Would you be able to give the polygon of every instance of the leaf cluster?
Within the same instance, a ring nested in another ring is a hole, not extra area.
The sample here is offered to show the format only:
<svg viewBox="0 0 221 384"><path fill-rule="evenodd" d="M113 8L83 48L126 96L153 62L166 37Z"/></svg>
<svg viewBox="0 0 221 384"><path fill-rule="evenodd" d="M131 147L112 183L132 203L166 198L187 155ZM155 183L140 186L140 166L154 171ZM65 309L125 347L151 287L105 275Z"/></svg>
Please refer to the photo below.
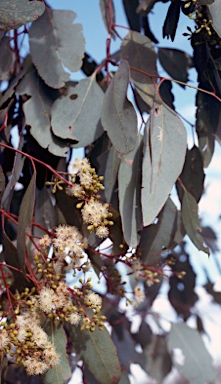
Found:
<svg viewBox="0 0 221 384"><path fill-rule="evenodd" d="M124 0L123 5L130 29L125 36L121 36L122 31L115 23L114 1L100 0L101 16L108 32L106 56L100 64L86 52L82 25L75 22L76 14L72 11L53 9L42 1L5 1L0 6L0 77L1 83L0 106L0 186L2 225L0 231L3 249L0 262L2 292L1 297L3 312L17 293L36 285L35 277L31 273L34 253L39 250L37 241L46 233L55 236L54 230L60 224L74 226L89 240L85 255L98 279L103 279L105 288L103 298L102 313L111 327L111 331L87 328L80 325L45 323L45 330L60 356L59 366L50 369L40 378L33 378L33 383L43 380L45 384L67 382L75 368L81 366L83 383L107 384L128 383L132 363L140 365L146 373L161 383L174 365L187 382L194 383L216 380L210 356L202 341L200 333L204 333L203 320L195 314L197 329L193 330L186 323L198 298L195 292L196 278L184 243L188 237L197 250L208 254L217 252L216 236L211 228L202 227L198 213L198 204L204 191L204 168L208 166L214 153L215 139L220 140L220 62L221 52L219 15L221 7L212 1L170 1L162 30L163 36L174 40L181 12L194 19L196 26L194 32L187 28L193 51L192 56L181 50L157 46L159 42L150 28L149 20L157 0ZM84 201L88 202L90 194L108 204L114 225L109 228L110 249L103 249L103 240L96 237L83 222L81 212L82 196L67 194L65 188L80 182L79 177L69 173L69 167L76 148L83 148L85 156L90 160L94 174L104 177L104 188L98 197L91 188ZM198 140L192 147L188 148L185 124L174 105L173 82L184 88L189 86L188 72L192 66L196 69L198 76L196 91L196 119L192 129ZM169 285L168 299L183 323L173 324L169 333L163 329L160 322L151 309L166 276ZM133 313L140 314L142 320L136 333L132 333L127 313L120 310L121 299L128 304L134 303ZM9 381L12 375L17 383L17 368L6 368L2 361L2 378ZM126 269L133 295L128 294L120 265ZM110 51L110 40L119 38L119 51L113 55ZM220 303L220 297L216 295L209 280L206 288L216 302ZM150 313L159 331L155 333L145 316ZM175 185L179 205L170 196ZM75 81L75 75L80 69L84 75L80 81ZM30 48L22 57L23 43L27 41ZM177 350L181 350L184 358L181 364L176 355ZM18 138L17 148L12 142L15 130ZM167 75L161 77L158 62ZM137 287L138 281L143 296L141 301ZM72 277L77 281L79 268ZM30 379L23 374L25 383ZM91 316L91 308L86 315Z"/></svg>

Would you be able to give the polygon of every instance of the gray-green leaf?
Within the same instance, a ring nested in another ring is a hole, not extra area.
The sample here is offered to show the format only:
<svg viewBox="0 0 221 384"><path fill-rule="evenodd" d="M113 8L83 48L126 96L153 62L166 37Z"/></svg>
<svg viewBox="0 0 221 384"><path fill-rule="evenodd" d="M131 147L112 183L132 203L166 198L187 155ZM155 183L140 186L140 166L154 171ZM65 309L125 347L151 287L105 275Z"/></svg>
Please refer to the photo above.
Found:
<svg viewBox="0 0 221 384"><path fill-rule="evenodd" d="M198 206L196 201L192 195L185 188L184 191L182 202L182 207L181 212L183 224L188 235L193 243L197 248L199 250L203 251L209 255L210 253L208 248L203 245L203 240L199 232L201 232L201 227L198 215Z"/></svg>
<svg viewBox="0 0 221 384"><path fill-rule="evenodd" d="M32 96L23 105L24 112L27 124L31 126L31 130L30 131L32 135L42 148L48 148L49 152L57 156L61 156L65 157L70 147L70 141L62 140L54 135L51 131L50 113L54 101L59 95L58 91L48 87L38 75L36 71L33 69L22 79L17 88L17 93L20 95L25 95Z"/></svg>
<svg viewBox="0 0 221 384"><path fill-rule="evenodd" d="M40 1L18 0L1 0L0 7L0 30L4 30L7 31L11 29L15 29L20 27L25 24L33 21L43 14L45 7L44 2Z"/></svg>
<svg viewBox="0 0 221 384"><path fill-rule="evenodd" d="M142 203L143 219L144 227L152 223L162 208L167 199L170 192L175 182L179 176L182 170L185 158L186 150L186 141L187 139L185 127L175 112L165 105L161 104L157 109L153 108L149 119L145 127L144 144L144 148L142 190Z"/></svg>
<svg viewBox="0 0 221 384"><path fill-rule="evenodd" d="M43 376L43 380L44 384L62 384L70 378L72 373L70 367L67 357L66 352L67 338L64 329L62 325L55 325L51 321L50 324L46 327L46 331L49 336L50 341L54 344L56 351L59 355L60 359L59 363L52 368L47 371Z"/></svg>
<svg viewBox="0 0 221 384"><path fill-rule="evenodd" d="M173 324L171 330L168 341L169 348L174 354L174 360L176 367L180 373L184 375L191 384L201 384L207 382L213 382L216 376L215 374L215 370L212 365L212 359L204 344L200 335L198 331L193 329L182 323L177 324ZM179 353L179 356L176 356L176 353Z"/></svg>
<svg viewBox="0 0 221 384"><path fill-rule="evenodd" d="M140 237L137 232L142 229L142 224L141 201L141 187L140 189L141 181L142 155L142 144L141 137L140 137L134 150L127 155L123 155L121 162L118 175L119 201L119 207L121 216L123 232L126 243L131 247L135 248L138 245Z"/></svg>
<svg viewBox="0 0 221 384"><path fill-rule="evenodd" d="M52 130L55 135L64 139L76 140L79 142L73 147L85 147L93 142L102 134L103 130L100 120L102 105L104 95L102 90L98 85L96 81L95 74L82 80L75 86L69 86L67 95L61 97L54 102L51 113L52 115Z"/></svg>
<svg viewBox="0 0 221 384"><path fill-rule="evenodd" d="M131 102L127 98L127 90L130 76L130 72L128 62L124 60L122 60L119 67L106 92L104 99L101 117L102 124L110 139L115 148L122 154L127 154L135 148L137 136L137 118L135 110Z"/></svg>
<svg viewBox="0 0 221 384"><path fill-rule="evenodd" d="M96 327L94 332L90 332L90 330L86 330L80 331L79 327L75 327L77 328L72 328L72 335L73 341L76 351L85 364L89 370L100 384L118 384L120 380L121 372L120 366L116 352L116 349L108 332L106 328L101 331Z"/></svg>
<svg viewBox="0 0 221 384"><path fill-rule="evenodd" d="M135 86L137 91L142 99L150 106L152 106L154 100L155 94L155 89L154 78L149 75L157 76L156 59L156 55L153 44L149 38L135 31L130 31L126 37L125 37L121 46L121 50L122 58L128 61L130 67L136 68L138 70L131 69L131 78ZM140 69L143 73L139 72Z"/></svg>
<svg viewBox="0 0 221 384"><path fill-rule="evenodd" d="M47 7L43 15L43 16L33 23L29 31L30 50L33 62L37 69L39 74L48 85L54 88L61 88L69 79L69 74L64 70L64 66L73 72L79 70L82 64L82 60L84 55L85 42L83 37L81 24L72 24L77 15L74 12L66 10L52 10Z"/></svg>

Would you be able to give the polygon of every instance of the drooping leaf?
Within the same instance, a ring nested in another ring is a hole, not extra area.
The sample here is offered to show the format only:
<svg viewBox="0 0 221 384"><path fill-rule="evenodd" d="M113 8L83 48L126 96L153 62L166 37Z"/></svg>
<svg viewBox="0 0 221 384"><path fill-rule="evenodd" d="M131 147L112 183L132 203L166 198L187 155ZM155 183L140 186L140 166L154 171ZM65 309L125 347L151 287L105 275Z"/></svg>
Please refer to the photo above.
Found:
<svg viewBox="0 0 221 384"><path fill-rule="evenodd" d="M128 373L130 373L130 364L134 363L136 359L136 355L137 355L135 348L135 342L132 337L129 331L123 325L122 328L119 334L117 327L113 327L112 330L111 336L115 346L116 346L117 352L118 357L121 364L122 371L124 371Z"/></svg>
<svg viewBox="0 0 221 384"><path fill-rule="evenodd" d="M54 101L59 95L58 91L48 87L41 79L33 68L21 81L17 88L17 94L31 96L23 105L26 120L26 124L31 125L31 134L41 147L46 148L53 154L57 156L65 157L70 147L70 140L62 140L55 136L51 131L50 115L52 106Z"/></svg>
<svg viewBox="0 0 221 384"><path fill-rule="evenodd" d="M99 173L104 176L104 181L103 183L105 187L104 193L106 203L111 203L111 199L114 192L114 188L116 187L117 177L118 172L121 160L118 152L112 145L112 147L108 149L99 156L98 159L99 165L100 163Z"/></svg>
<svg viewBox="0 0 221 384"><path fill-rule="evenodd" d="M165 21L164 20L163 31L163 38L167 37L168 38L170 37L173 42L174 40L178 23L180 15L180 12L181 0L175 0L173 1L172 1L168 9L168 10Z"/></svg>
<svg viewBox="0 0 221 384"><path fill-rule="evenodd" d="M136 334L132 334L132 336L136 342L136 343L141 345L142 349L144 349L151 341L153 332L152 331L148 323L144 320L143 319L138 330Z"/></svg>
<svg viewBox="0 0 221 384"><path fill-rule="evenodd" d="M182 316L185 322L192 314L191 310L198 298L198 297L194 290L196 282L196 275L189 261L189 255L186 253L181 251L178 256L174 255L176 262L171 266L172 272L169 282L170 288L168 293L168 297L171 304L179 316ZM185 272L185 275L182 275L182 272ZM180 275L183 278L179 278Z"/></svg>
<svg viewBox="0 0 221 384"><path fill-rule="evenodd" d="M0 50L1 54L0 67L0 79L3 80L8 80L9 74L10 69L13 63L13 54L11 49L10 48L10 38L5 36L0 41Z"/></svg>
<svg viewBox="0 0 221 384"><path fill-rule="evenodd" d="M159 91L160 97L164 103L168 105L172 110L176 110L175 109L173 102L174 104L174 96L172 92L172 82L168 80L164 80L161 84L159 88Z"/></svg>
<svg viewBox="0 0 221 384"><path fill-rule="evenodd" d="M144 229L141 233L141 237L140 242L137 249L137 253L142 260L145 264L152 265L159 261L163 252L172 250L175 246L181 242L183 237L185 233L181 221L180 214L177 210L175 205L169 197L158 217L158 220L156 224L152 224Z"/></svg>
<svg viewBox="0 0 221 384"><path fill-rule="evenodd" d="M20 292L21 292L29 285L29 281L28 280L25 276L24 271L20 270L21 266L20 265L18 253L16 248L12 242L8 237L4 231L3 231L2 235L3 255L4 261L9 265L13 267L12 269L9 268L12 273L14 278L14 282L11 288L12 290L12 287Z"/></svg>
<svg viewBox="0 0 221 384"><path fill-rule="evenodd" d="M161 383L165 377L170 371L172 367L172 361L170 353L169 353L165 338L163 335L152 335L152 343L148 344L144 351L147 362L145 368L145 370L149 375L157 380L157 382Z"/></svg>
<svg viewBox="0 0 221 384"><path fill-rule="evenodd" d="M152 43L150 39L146 37L135 31L131 31L126 36L123 41L121 46L121 50L122 58L128 61L129 65L135 69L131 69L131 78L134 84L137 91L143 100L150 106L152 106L155 96L155 76L157 76L156 61L156 54ZM147 74L136 71L135 68L138 70L148 73Z"/></svg>
<svg viewBox="0 0 221 384"><path fill-rule="evenodd" d="M103 98L103 93L96 81L95 74L85 79L83 79L75 86L70 86L67 94L61 97L54 102L51 113L52 132L58 137L68 140L75 140L79 142L73 146L76 147L84 147L92 143L101 135L103 131L100 120Z"/></svg>
<svg viewBox="0 0 221 384"><path fill-rule="evenodd" d="M129 247L135 248L138 245L140 237L137 232L142 229L142 224L141 201L141 187L140 189L141 181L142 157L142 139L139 135L135 149L127 155L123 155L121 162L118 175L118 184L119 204L119 208L121 216L124 238Z"/></svg>
<svg viewBox="0 0 221 384"><path fill-rule="evenodd" d="M173 324L169 335L168 342L169 348L174 354L174 362L176 367L182 375L184 375L191 384L201 384L205 382L213 382L216 376L214 366L213 368L212 359L203 342L202 338L197 330L191 328L184 323L179 323L177 324Z"/></svg>
<svg viewBox="0 0 221 384"><path fill-rule="evenodd" d="M186 151L186 131L182 122L175 113L165 105L161 104L157 109L153 109L145 128L144 143L144 152L142 178L142 202L143 220L144 226L151 224L156 217L166 201L171 190L176 180L181 173L184 162Z"/></svg>
<svg viewBox="0 0 221 384"><path fill-rule="evenodd" d="M31 235L32 227L32 220L34 211L35 195L36 176L34 172L33 175L21 203L19 214L17 233L18 233L17 238L17 248L19 261L20 269L25 272L25 266L26 246L26 242L28 239L27 234Z"/></svg>
<svg viewBox="0 0 221 384"><path fill-rule="evenodd" d="M34 1L24 0L1 0L0 7L0 30L5 31L18 28L25 24L33 21L43 14L45 7L44 2L35 0Z"/></svg>
<svg viewBox="0 0 221 384"><path fill-rule="evenodd" d="M214 29L218 35L220 38L221 36L221 29L220 25L221 11L220 4L219 0L216 0L211 2L211 0L207 0L207 5L209 9L210 14L212 18L212 25ZM205 0L204 1L205 3Z"/></svg>
<svg viewBox="0 0 221 384"><path fill-rule="evenodd" d="M56 351L60 357L59 363L52 368L47 371L43 376L43 380L44 384L62 384L66 382L70 378L72 374L66 353L67 338L64 329L62 325L55 325L52 320L46 327L45 331L48 335L50 340L55 347Z"/></svg>
<svg viewBox="0 0 221 384"><path fill-rule="evenodd" d="M127 98L127 91L130 74L128 61L122 60L119 67L106 92L104 98L103 106L101 115L101 119L104 130L106 131L114 147L122 154L127 154L132 151L135 147L137 136L137 118L135 110L131 102Z"/></svg>
<svg viewBox="0 0 221 384"><path fill-rule="evenodd" d="M113 255L117 254L118 256L119 252L121 255L126 253L126 251L128 248L124 238L122 227L122 223L120 214L115 210L111 207L110 206L110 211L112 214L112 219L114 223L114 225L109 228L109 236L112 241L112 253ZM124 246L123 248L119 248L120 244Z"/></svg>
<svg viewBox="0 0 221 384"><path fill-rule="evenodd" d="M46 186L44 186L38 193L36 201L35 210L35 223L40 225L50 231L52 231L55 226L56 226L55 209L52 203L52 200L48 190ZM33 231L35 236L39 236L40 237L44 235L46 231L44 231L38 227L34 226L34 227Z"/></svg>
<svg viewBox="0 0 221 384"><path fill-rule="evenodd" d="M101 331L96 328L94 332L90 332L90 330L86 330L81 331L78 327L72 328L71 333L73 342L77 353L89 370L100 384L118 384L120 379L121 373L120 365L117 356L115 347L108 332L105 328Z"/></svg>
<svg viewBox="0 0 221 384"><path fill-rule="evenodd" d="M191 150L187 149L186 157L183 169L180 178L182 182L185 187L191 194L198 203L204 191L204 181L205 175L203 169L203 161L202 156L198 148L194 145ZM183 189L178 181L176 185L177 190L180 201L182 201L183 195Z"/></svg>
<svg viewBox="0 0 221 384"><path fill-rule="evenodd" d="M60 88L69 80L70 76L64 69L65 65L70 71L75 72L81 68L85 44L82 32L82 26L79 24L72 24L77 15L73 12L69 10L52 10L47 7L44 13L36 22L31 25L29 32L30 52L31 52L32 60L39 74L46 83L53 88Z"/></svg>
<svg viewBox="0 0 221 384"><path fill-rule="evenodd" d="M56 200L56 205L61 211L63 215L65 222L65 224L70 224L68 225L76 226L80 231L82 227L82 219L80 211L76 209L76 205L78 201L78 200L70 196L69 197L65 191L66 190L57 190L54 196L55 196ZM59 223L58 221L57 226Z"/></svg>
<svg viewBox="0 0 221 384"><path fill-rule="evenodd" d="M203 245L203 240L200 234L201 230L201 227L198 215L198 206L195 199L194 198L185 188L184 191L182 202L182 207L181 212L183 224L186 231L188 235L193 243L197 248L199 250L203 251L209 255L210 253L208 248Z"/></svg>
<svg viewBox="0 0 221 384"><path fill-rule="evenodd" d="M115 22L115 11L114 4L113 0L101 0L99 1L100 9L101 13L104 24L108 32L109 33L111 34L114 39L115 37L115 35L112 29L113 26Z"/></svg>
<svg viewBox="0 0 221 384"><path fill-rule="evenodd" d="M205 243L213 253L215 253L219 251L218 240L217 236L214 230L209 226L202 226L202 229L201 234Z"/></svg>
<svg viewBox="0 0 221 384"><path fill-rule="evenodd" d="M202 154L204 162L204 167L208 166L212 158L214 151L214 144L216 132L220 125L221 107L220 102L210 95L203 92L198 91L196 97L197 112L196 115L196 129L198 137L199 148Z"/></svg>
<svg viewBox="0 0 221 384"><path fill-rule="evenodd" d="M167 73L174 79L185 83L188 82L188 72L189 68L193 65L191 56L185 52L177 49L169 48L161 48L161 46L158 50L158 57L162 66ZM179 84L183 87L185 87L185 85L181 84Z"/></svg>
<svg viewBox="0 0 221 384"><path fill-rule="evenodd" d="M128 22L130 29L135 31L140 32L140 17L138 13L136 13L136 11L139 5L139 0L123 0L123 4L125 12Z"/></svg>
<svg viewBox="0 0 221 384"><path fill-rule="evenodd" d="M149 18L148 15L141 17L141 25L144 31L145 36L147 36L150 40L156 44L160 43L159 42L153 33L150 28Z"/></svg>

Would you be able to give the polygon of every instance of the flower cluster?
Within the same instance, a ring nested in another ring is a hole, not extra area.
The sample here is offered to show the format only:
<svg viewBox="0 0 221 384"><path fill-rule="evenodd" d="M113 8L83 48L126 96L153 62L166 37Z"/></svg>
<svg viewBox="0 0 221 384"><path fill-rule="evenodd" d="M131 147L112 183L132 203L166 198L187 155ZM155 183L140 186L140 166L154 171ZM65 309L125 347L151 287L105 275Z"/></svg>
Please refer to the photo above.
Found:
<svg viewBox="0 0 221 384"><path fill-rule="evenodd" d="M53 239L53 243L56 257L60 260L64 260L68 255L71 259L72 267L75 268L79 265L80 259L84 257L84 249L86 249L88 245L86 237L85 239L76 227L67 225L59 225L55 230L56 237Z"/></svg>
<svg viewBox="0 0 221 384"><path fill-rule="evenodd" d="M104 187L101 182L104 179L103 176L98 176L94 168L92 168L88 159L84 158L85 159L75 159L73 166L73 172L71 178L72 186L67 187L66 192L70 195L82 201L77 204L77 208L81 209L82 218L84 223L87 224L87 228L90 232L95 231L96 235L101 238L107 238L109 233L109 226L113 225L112 214L109 210L109 205L103 203L99 201L100 195L98 194L99 190L104 190Z"/></svg>
<svg viewBox="0 0 221 384"><path fill-rule="evenodd" d="M34 317L32 312L28 311L21 315L17 316L15 322L9 325L6 323L1 323L0 340L0 351L8 354L13 362L24 366L28 375L37 375L42 374L59 363L60 357L53 344L49 341L48 336L40 325L40 316L35 313Z"/></svg>

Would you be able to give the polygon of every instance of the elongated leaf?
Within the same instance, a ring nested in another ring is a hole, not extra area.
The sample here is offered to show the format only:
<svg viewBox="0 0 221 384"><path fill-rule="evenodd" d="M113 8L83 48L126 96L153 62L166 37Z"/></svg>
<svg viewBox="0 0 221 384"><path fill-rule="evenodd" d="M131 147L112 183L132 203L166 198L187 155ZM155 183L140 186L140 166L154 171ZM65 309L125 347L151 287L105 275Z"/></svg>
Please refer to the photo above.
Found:
<svg viewBox="0 0 221 384"><path fill-rule="evenodd" d="M217 34L221 37L221 30L220 23L221 13L221 9L219 0L215 0L215 1L211 3L211 1L207 1L208 8L212 18L212 25Z"/></svg>
<svg viewBox="0 0 221 384"><path fill-rule="evenodd" d="M66 380L70 379L72 373L70 369L69 363L67 358L66 353L67 338L64 329L62 325L57 326L51 321L49 325L48 324L45 330L49 336L50 341L54 344L56 351L59 355L60 359L59 363L55 366L47 371L43 376L43 380L44 384L62 384L66 382Z"/></svg>
<svg viewBox="0 0 221 384"><path fill-rule="evenodd" d="M204 187L204 181L205 175L203 169L203 160L199 148L194 145L191 150L187 150L185 162L180 178L182 182L186 189L190 192L198 203L203 193ZM176 185L177 190L180 201L182 201L183 195L183 189L178 181Z"/></svg>
<svg viewBox="0 0 221 384"><path fill-rule="evenodd" d="M84 38L82 34L82 26L79 24L72 24L77 15L74 12L65 10L52 10L47 7L41 18L31 25L29 32L30 49L33 63L36 67L39 74L48 85L54 88L61 88L69 79L70 75L64 70L64 66L68 68L70 71L74 72L80 69L84 53Z"/></svg>
<svg viewBox="0 0 221 384"><path fill-rule="evenodd" d="M37 196L35 208L35 223L40 225L50 231L52 231L56 224L55 211L55 207L53 206L51 197L47 188L44 186L39 192ZM39 236L40 237L44 235L45 231L37 227L34 227L33 231L35 236Z"/></svg>
<svg viewBox="0 0 221 384"><path fill-rule="evenodd" d="M172 1L168 9L168 10L165 21L164 20L163 31L163 38L165 37L169 38L170 37L173 42L174 40L178 23L180 15L180 12L181 0L175 0L173 1Z"/></svg>
<svg viewBox="0 0 221 384"><path fill-rule="evenodd" d="M175 246L181 242L183 237L185 233L182 227L181 223L180 212L178 212L176 206L169 197L164 207L158 216L158 220L156 224L152 224L144 229L141 233L141 237L140 242L138 246L137 253L142 260L145 264L152 265L159 261L163 252L172 250Z"/></svg>
<svg viewBox="0 0 221 384"><path fill-rule="evenodd" d="M168 350L166 342L165 337L161 335L152 335L152 342L144 349L144 353L147 360L146 366L145 367L145 371L152 377L156 379L158 383L161 383L166 375L169 373L172 367L172 361L171 356Z"/></svg>
<svg viewBox="0 0 221 384"><path fill-rule="evenodd" d="M25 158L20 155L22 154L17 153L15 155L13 167L12 171L12 175L7 185L3 194L1 204L2 208L8 211L10 210L10 207L12 198L14 191L15 186L20 177L24 163Z"/></svg>
<svg viewBox="0 0 221 384"><path fill-rule="evenodd" d="M112 196L114 192L114 188L116 187L117 177L118 172L121 160L119 156L119 154L116 149L112 146L111 148L107 150L98 157L98 161L100 165L100 174L104 176L104 181L105 191L104 189L105 201L108 203L112 202L111 201Z"/></svg>
<svg viewBox="0 0 221 384"><path fill-rule="evenodd" d="M35 20L42 15L45 9L45 6L43 2L34 0L35 1L23 0L1 0L0 7L0 30L4 30L7 31L11 29L15 29L27 23Z"/></svg>
<svg viewBox="0 0 221 384"><path fill-rule="evenodd" d="M165 105L161 105L157 110L153 109L145 128L144 145L143 171L142 188L142 200L143 220L144 226L151 224L156 217L166 201L171 190L176 180L181 173L184 162L186 151L186 131L182 122L175 113Z"/></svg>
<svg viewBox="0 0 221 384"><path fill-rule="evenodd" d="M75 140L79 142L73 146L76 147L84 147L92 143L101 135L103 131L100 120L103 98L103 93L101 89L97 84L95 74L89 77L80 81L77 86L70 86L66 95L56 100L53 105L51 113L52 115L52 130L55 135L64 139Z"/></svg>
<svg viewBox="0 0 221 384"><path fill-rule="evenodd" d="M30 284L28 280L25 276L23 272L24 271L20 271L20 264L17 250L10 239L8 237L4 231L3 231L2 235L3 255L4 261L9 265L15 268L16 269L10 269L12 273L14 278L14 282L13 287L21 293L24 289L26 287Z"/></svg>
<svg viewBox="0 0 221 384"><path fill-rule="evenodd" d="M158 57L160 61L161 64L165 70L173 79L178 80L185 83L188 81L188 72L189 68L193 65L191 56L185 52L177 49L167 48L159 48L158 51ZM186 86L179 84L183 87L185 87Z"/></svg>
<svg viewBox="0 0 221 384"><path fill-rule="evenodd" d="M31 234L32 228L32 219L34 211L35 195L36 176L34 172L28 187L22 200L21 206L20 207L18 225L17 246L20 269L25 272L25 264L26 246L27 234Z"/></svg>
<svg viewBox="0 0 221 384"><path fill-rule="evenodd" d="M212 359L204 344L200 335L198 331L193 329L189 327L184 323L179 323L177 324L173 324L170 332L168 341L169 349L174 352L174 360L176 367L180 373L184 375L191 384L201 384L205 382L213 382L216 376L215 374L215 370L212 364ZM177 357L177 351L179 354Z"/></svg>
<svg viewBox="0 0 221 384"><path fill-rule="evenodd" d="M10 48L10 38L8 37L3 37L0 41L0 50L1 54L0 69L0 79L3 80L7 80L9 76L9 72L11 67L13 63L13 54L11 49Z"/></svg>
<svg viewBox="0 0 221 384"><path fill-rule="evenodd" d="M116 327L112 329L112 331L111 335L115 346L116 346L118 357L121 364L122 370L128 373L130 373L130 364L134 363L136 359L137 355L135 348L135 342L127 328L121 327L120 330Z"/></svg>
<svg viewBox="0 0 221 384"><path fill-rule="evenodd" d="M119 362L117 356L115 347L108 332L105 327L101 332L96 327L94 333L87 330L80 331L79 327L75 327L77 328L72 328L72 335L73 341L76 351L85 364L89 370L100 384L118 384L120 379L121 371Z"/></svg>
<svg viewBox="0 0 221 384"><path fill-rule="evenodd" d="M189 260L189 255L183 250L181 250L180 254L176 256L176 260L175 264L171 266L172 272L169 281L170 288L168 294L168 298L171 304L179 316L183 316L182 317L185 322L191 316L192 312L191 310L194 305L199 298L195 292L196 279L196 275ZM185 271L185 275L181 279L177 276L182 275L182 271Z"/></svg>
<svg viewBox="0 0 221 384"><path fill-rule="evenodd" d="M142 229L142 224L141 201L141 179L142 157L142 144L141 137L138 138L137 144L134 150L127 155L123 155L121 162L118 175L118 180L119 206L121 217L124 236L125 241L129 246L134 248L137 247L140 237L137 232Z"/></svg>
<svg viewBox="0 0 221 384"><path fill-rule="evenodd" d="M100 9L101 13L104 24L108 32L109 33L114 37L115 37L114 33L112 29L113 25L115 22L115 10L113 0L101 0L99 1Z"/></svg>
<svg viewBox="0 0 221 384"><path fill-rule="evenodd" d="M144 72L144 74L131 68L131 78L134 84L137 91L142 99L150 106L152 106L155 96L155 78L150 75L157 76L156 61L156 54L152 43L150 39L146 37L135 31L131 31L126 36L123 41L121 46L121 50L122 58L128 61L130 67L135 68Z"/></svg>
<svg viewBox="0 0 221 384"><path fill-rule="evenodd" d="M123 0L123 4L124 8L127 18L130 29L140 32L140 17L136 12L137 9L139 5L139 0Z"/></svg>
<svg viewBox="0 0 221 384"><path fill-rule="evenodd" d="M65 157L70 147L70 140L62 140L55 136L51 131L50 115L52 106L54 101L59 95L58 91L48 87L41 79L36 72L33 68L21 81L17 88L17 94L32 96L23 105L26 120L26 124L31 125L31 134L42 148L48 148L49 152L57 156Z"/></svg>
<svg viewBox="0 0 221 384"><path fill-rule="evenodd" d="M204 167L208 166L212 158L214 151L215 142L215 138L216 132L220 125L221 107L220 102L211 96L203 92L197 92L196 99L197 112L196 115L197 120L196 121L196 129L198 137L199 148L203 157ZM198 85L201 86L201 84Z"/></svg>
<svg viewBox="0 0 221 384"><path fill-rule="evenodd" d="M107 133L114 147L122 154L127 154L133 150L136 144L137 130L137 118L136 113L132 104L127 98L127 91L130 75L128 61L122 60L118 69L108 89L105 94L101 117L102 124L104 129Z"/></svg>
<svg viewBox="0 0 221 384"><path fill-rule="evenodd" d="M182 208L181 212L182 216L182 220L186 231L188 235L193 243L197 248L199 250L203 251L209 255L210 253L208 248L203 245L203 240L200 234L201 230L201 227L198 215L198 206L193 196L185 189L184 192L182 203Z"/></svg>

